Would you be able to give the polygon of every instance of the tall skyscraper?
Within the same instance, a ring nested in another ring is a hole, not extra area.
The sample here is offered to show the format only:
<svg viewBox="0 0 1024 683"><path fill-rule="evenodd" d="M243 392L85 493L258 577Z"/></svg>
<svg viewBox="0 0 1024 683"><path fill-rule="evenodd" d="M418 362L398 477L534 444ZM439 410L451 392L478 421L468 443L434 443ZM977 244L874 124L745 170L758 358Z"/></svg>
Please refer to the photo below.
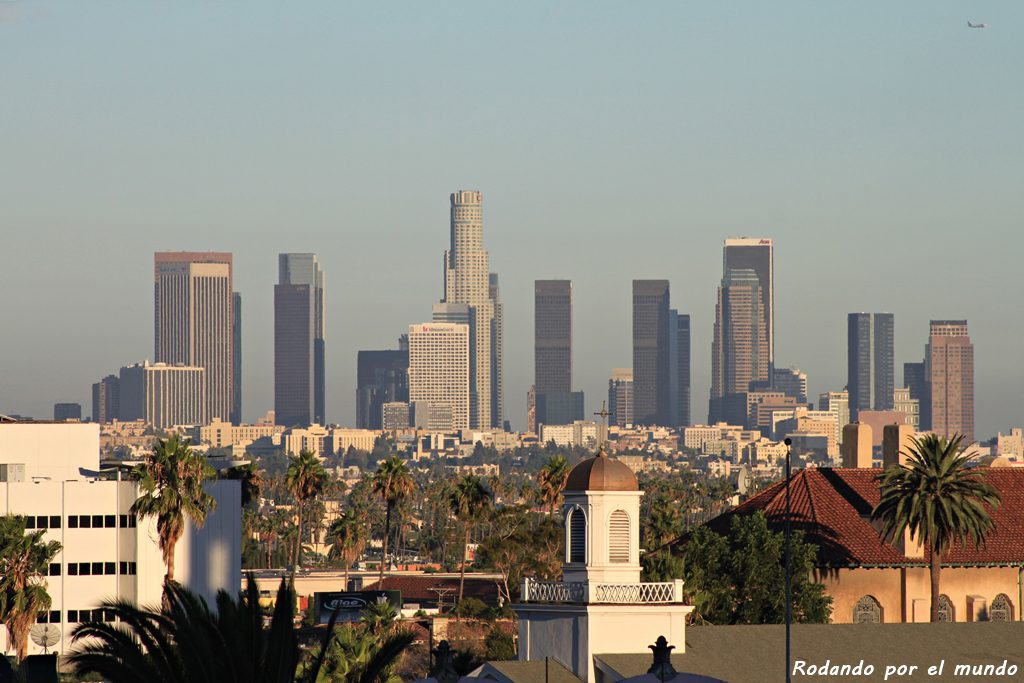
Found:
<svg viewBox="0 0 1024 683"><path fill-rule="evenodd" d="M688 426L692 424L691 419L691 327L689 314L677 314L675 331L677 340L676 349L677 405L677 412L672 426Z"/></svg>
<svg viewBox="0 0 1024 683"><path fill-rule="evenodd" d="M894 316L890 313L849 313L848 318L848 389L850 396L851 419L856 420L861 410L890 410L893 404L894 378Z"/></svg>
<svg viewBox="0 0 1024 683"><path fill-rule="evenodd" d="M572 286L570 280L535 280L535 424L540 425L564 425L583 419L583 393L572 391Z"/></svg>
<svg viewBox="0 0 1024 683"><path fill-rule="evenodd" d="M325 424L324 277L315 253L288 253L279 255L279 283L274 287L275 332L275 419L277 424L288 426L307 426L311 424Z"/></svg>
<svg viewBox="0 0 1024 683"><path fill-rule="evenodd" d="M230 419L234 414L234 324L232 274L232 254L220 252L156 252L155 257L154 279L155 363L200 367L205 370L205 401L204 419Z"/></svg>
<svg viewBox="0 0 1024 683"><path fill-rule="evenodd" d="M489 293L493 308L494 314L491 325L492 344L491 359L491 372L492 382L491 397L492 425L496 428L507 429L504 408L503 335L503 306L500 299L498 277L498 273L489 273Z"/></svg>
<svg viewBox="0 0 1024 683"><path fill-rule="evenodd" d="M608 402L608 411L610 415L611 424L623 427L634 422L633 411L633 375L632 368L615 368L609 381Z"/></svg>
<svg viewBox="0 0 1024 683"><path fill-rule="evenodd" d="M732 424L744 424L746 420L746 401L739 398L752 389L752 385L767 387L771 377L769 348L763 302L764 296L758 275L754 270L747 268L727 270L719 288L712 348L712 378L710 395L709 418L710 425L723 420Z"/></svg>
<svg viewBox="0 0 1024 683"><path fill-rule="evenodd" d="M482 193L478 191L457 191L451 195L450 234L450 248L444 253L444 303L465 303L473 309L470 331L473 341L470 357L469 384L470 405L468 427L485 428L494 426L493 396L495 379L492 352L495 311L495 303L491 295L491 277L488 254L483 247Z"/></svg>
<svg viewBox="0 0 1024 683"><path fill-rule="evenodd" d="M633 363L634 417L636 423L647 425L659 424L668 425L671 419L668 414L670 385L669 284L668 280L633 280Z"/></svg>
<svg viewBox="0 0 1024 683"><path fill-rule="evenodd" d="M942 436L949 437L955 434L963 435L966 443L972 443L974 439L974 348L968 333L967 320L939 320L930 322L930 334L925 355L925 371L929 404L930 430Z"/></svg>
<svg viewBox="0 0 1024 683"><path fill-rule="evenodd" d="M570 280L535 280L535 387L538 394L552 392L570 392L572 388L572 286Z"/></svg>
<svg viewBox="0 0 1024 683"><path fill-rule="evenodd" d="M233 292L233 319L232 328L233 332L232 379L233 396L231 422L235 425L242 424L242 382L241 373L242 363L241 340L242 309L240 292Z"/></svg>
<svg viewBox="0 0 1024 683"><path fill-rule="evenodd" d="M119 378L114 375L108 375L98 382L92 385L92 418L94 422L101 424L107 424L115 419L119 419Z"/></svg>
<svg viewBox="0 0 1024 683"><path fill-rule="evenodd" d="M470 429L470 327L464 324L431 322L409 325L409 402L416 404L421 401L431 409L449 409L451 414L450 429Z"/></svg>
<svg viewBox="0 0 1024 683"><path fill-rule="evenodd" d="M860 410L870 410L871 403L871 315L867 313L849 313L848 318L848 374L847 387L850 399L850 412L852 420L856 420Z"/></svg>
<svg viewBox="0 0 1024 683"><path fill-rule="evenodd" d="M357 353L356 428L377 430L383 428L383 404L409 401L409 385L408 381L409 359L409 352L407 344L400 344L400 348L395 350L364 350Z"/></svg>
<svg viewBox="0 0 1024 683"><path fill-rule="evenodd" d="M876 411L892 410L894 403L895 377L894 344L894 313L875 313L873 319L874 328L873 335L874 348L873 355L874 369L873 406Z"/></svg>
<svg viewBox="0 0 1024 683"><path fill-rule="evenodd" d="M767 377L771 378L771 371L774 367L774 251L773 240L765 238L744 238L727 238L724 243L723 256L723 274L739 269L752 270L756 275L760 285L762 301L760 313L765 330L767 369Z"/></svg>

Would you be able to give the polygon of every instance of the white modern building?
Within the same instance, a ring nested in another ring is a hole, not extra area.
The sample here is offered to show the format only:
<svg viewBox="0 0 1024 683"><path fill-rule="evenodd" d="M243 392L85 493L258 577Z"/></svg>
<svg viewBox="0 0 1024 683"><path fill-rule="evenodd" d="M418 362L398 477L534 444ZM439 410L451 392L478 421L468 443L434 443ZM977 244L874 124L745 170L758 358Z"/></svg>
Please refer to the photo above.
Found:
<svg viewBox="0 0 1024 683"><path fill-rule="evenodd" d="M45 539L58 541L63 547L50 566L46 582L52 605L50 611L39 619L57 625L61 639L49 652L66 653L71 646L70 633L79 622L106 617L96 609L105 600L119 598L145 605L159 604L165 569L158 544L155 518L138 519L128 511L138 495L138 483L99 473L99 425L92 423L53 423L0 421L0 514L25 516L30 530L46 529ZM211 604L219 589L236 593L241 574L241 515L239 482L224 480L211 482L207 488L218 503L200 530L189 524L175 550L175 579L204 597ZM0 650L8 649L6 629L0 629ZM29 654L41 653L44 649L30 642Z"/></svg>
<svg viewBox="0 0 1024 683"><path fill-rule="evenodd" d="M470 326L460 323L432 322L409 325L409 398L411 403L422 402L432 408L436 406L449 408L451 412L451 425L431 425L431 428L454 429L470 429Z"/></svg>
<svg viewBox="0 0 1024 683"><path fill-rule="evenodd" d="M553 441L557 446L573 447L578 446L592 448L598 444L599 426L595 421L577 420L571 424L559 425L553 425L541 424L540 429L540 440L543 445Z"/></svg>
<svg viewBox="0 0 1024 683"><path fill-rule="evenodd" d="M649 646L661 634L677 647L678 652L685 652L685 620L694 607L683 604L683 582L646 583L640 582L639 516L642 495L635 476L626 465L601 453L580 463L569 474L564 492L565 555L562 580L545 582L524 579L520 603L513 605L519 624L519 660L532 661L553 659L586 683L596 682L595 657L602 654L649 653Z"/></svg>
<svg viewBox="0 0 1024 683"><path fill-rule="evenodd" d="M177 426L190 426L207 424L207 395L206 372L203 367L144 362L139 364L122 367L119 374L120 399L119 418L123 420L142 420L157 429L162 430Z"/></svg>

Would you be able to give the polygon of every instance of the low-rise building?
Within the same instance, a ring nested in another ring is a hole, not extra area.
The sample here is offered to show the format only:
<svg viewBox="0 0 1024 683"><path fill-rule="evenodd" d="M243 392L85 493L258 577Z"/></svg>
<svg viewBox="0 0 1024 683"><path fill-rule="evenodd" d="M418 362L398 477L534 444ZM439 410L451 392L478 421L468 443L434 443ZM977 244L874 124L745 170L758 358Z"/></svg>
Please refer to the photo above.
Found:
<svg viewBox="0 0 1024 683"><path fill-rule="evenodd" d="M44 423L0 421L0 511L25 517L29 530L45 529L44 541L58 541L62 548L50 565L45 587L53 602L44 620L58 627L61 637L48 651L65 655L71 646L71 632L79 622L108 618L97 610L103 601L115 598L148 605L159 604L165 571L154 518L138 518L129 511L139 494L138 482L107 477L100 473L99 426L93 423ZM240 490L238 481L220 480L205 485L218 503L199 530L189 523L175 549L175 579L213 603L218 590L236 591L241 574L241 523ZM0 628L0 649L9 649L7 630ZM29 654L42 653L43 648L30 641Z"/></svg>
<svg viewBox="0 0 1024 683"><path fill-rule="evenodd" d="M540 439L542 443L553 442L557 445L570 447L575 446L590 448L596 447L598 440L598 426L594 421L577 420L571 424L563 425L540 425Z"/></svg>

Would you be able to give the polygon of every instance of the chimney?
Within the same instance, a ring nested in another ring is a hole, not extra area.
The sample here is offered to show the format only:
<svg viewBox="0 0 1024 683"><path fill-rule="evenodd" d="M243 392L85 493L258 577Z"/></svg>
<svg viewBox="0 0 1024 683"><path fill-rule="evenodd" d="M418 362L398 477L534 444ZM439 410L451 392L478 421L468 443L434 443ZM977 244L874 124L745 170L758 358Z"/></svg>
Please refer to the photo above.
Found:
<svg viewBox="0 0 1024 683"><path fill-rule="evenodd" d="M913 444L915 433L911 425L899 424L884 425L883 432L883 468L887 469L896 464L905 464L907 458L905 453Z"/></svg>
<svg viewBox="0 0 1024 683"><path fill-rule="evenodd" d="M854 422L843 427L842 454L842 466L848 468L872 468L872 429L867 423Z"/></svg>

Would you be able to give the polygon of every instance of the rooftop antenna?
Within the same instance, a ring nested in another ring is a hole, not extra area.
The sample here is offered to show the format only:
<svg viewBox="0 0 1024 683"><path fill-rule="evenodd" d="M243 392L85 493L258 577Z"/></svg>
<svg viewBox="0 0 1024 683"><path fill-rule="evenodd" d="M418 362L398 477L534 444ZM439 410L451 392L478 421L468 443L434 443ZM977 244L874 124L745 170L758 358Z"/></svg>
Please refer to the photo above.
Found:
<svg viewBox="0 0 1024 683"><path fill-rule="evenodd" d="M607 419L611 414L607 409L606 405L606 401L602 401L601 411L593 413L594 415L601 418L600 425L600 429L598 435L598 450L602 447L607 439L608 426Z"/></svg>

